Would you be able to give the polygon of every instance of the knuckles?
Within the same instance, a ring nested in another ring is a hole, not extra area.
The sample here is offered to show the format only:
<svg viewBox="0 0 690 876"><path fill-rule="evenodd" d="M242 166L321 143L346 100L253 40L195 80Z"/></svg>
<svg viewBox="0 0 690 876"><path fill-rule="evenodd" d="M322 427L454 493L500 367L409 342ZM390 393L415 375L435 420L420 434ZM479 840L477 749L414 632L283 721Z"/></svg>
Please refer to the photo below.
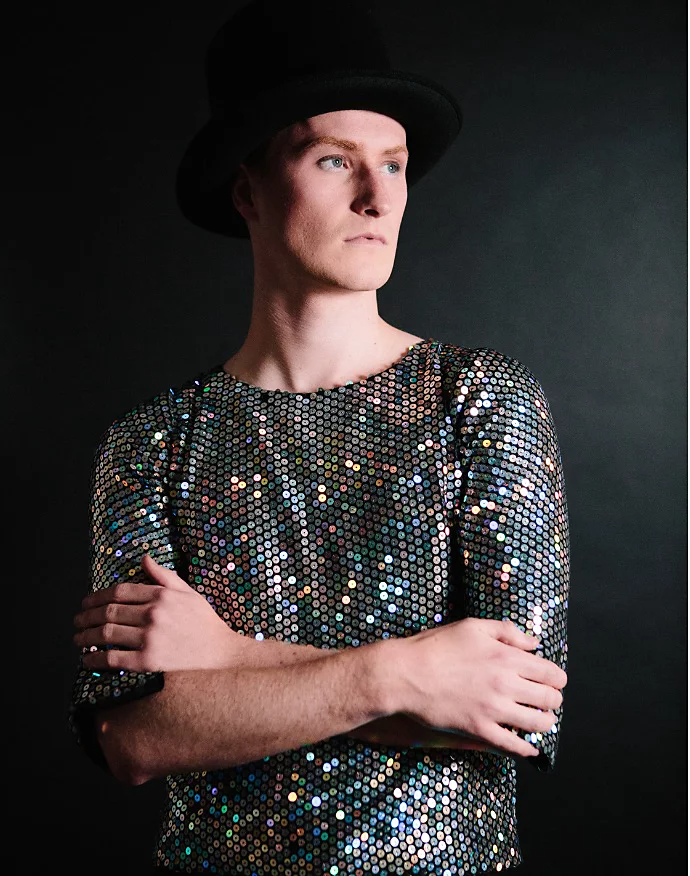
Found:
<svg viewBox="0 0 690 876"><path fill-rule="evenodd" d="M104 667L112 669L116 668L116 659L113 651L102 652L100 662L106 666Z"/></svg>
<svg viewBox="0 0 690 876"><path fill-rule="evenodd" d="M126 601L128 594L128 587L127 583L124 582L114 585L111 589L112 598L116 600Z"/></svg>
<svg viewBox="0 0 690 876"><path fill-rule="evenodd" d="M494 693L502 696L510 694L510 685L504 673L499 670L494 670L488 679L490 688Z"/></svg>
<svg viewBox="0 0 690 876"><path fill-rule="evenodd" d="M115 639L115 635L116 627L113 623L107 622L102 625L101 631L101 636L103 640L106 644L110 644L114 643Z"/></svg>
<svg viewBox="0 0 690 876"><path fill-rule="evenodd" d="M142 630L141 635L141 650L147 652L149 656L157 640L154 632L150 627Z"/></svg>
<svg viewBox="0 0 690 876"><path fill-rule="evenodd" d="M118 608L117 604L113 603L108 603L104 606L103 613L103 618L106 623L113 623L116 621L118 613Z"/></svg>
<svg viewBox="0 0 690 876"><path fill-rule="evenodd" d="M146 608L143 613L147 625L154 625L161 617L163 607L161 601L158 600L154 603L150 603Z"/></svg>

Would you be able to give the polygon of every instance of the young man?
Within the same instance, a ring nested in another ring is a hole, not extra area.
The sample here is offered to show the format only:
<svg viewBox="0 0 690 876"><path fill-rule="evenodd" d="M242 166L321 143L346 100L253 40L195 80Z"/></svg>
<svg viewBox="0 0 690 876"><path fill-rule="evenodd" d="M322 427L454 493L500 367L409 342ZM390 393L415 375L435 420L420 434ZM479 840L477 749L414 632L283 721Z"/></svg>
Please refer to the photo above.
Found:
<svg viewBox="0 0 690 876"><path fill-rule="evenodd" d="M519 362L488 348L468 349L403 332L379 317L375 293L390 278L409 186L437 161L460 129L458 105L437 85L390 69L380 35L364 7L349 4L344 24L324 23L322 6L305 2L285 20L279 3L254 1L235 15L209 48L209 87L216 114L187 151L177 184L184 215L207 230L249 238L255 263L251 328L232 358L139 405L111 423L95 454L92 496L92 590L75 619L75 642L85 650L75 686L72 721L85 748L118 778L132 785L165 776L169 797L155 851L158 871L251 874L476 873L521 863L515 816L516 757L527 757L543 770L555 764L565 683L569 534L560 452L548 403L536 378ZM257 46L257 34L268 39L256 86L244 100L231 84L248 85L239 46Z"/></svg>

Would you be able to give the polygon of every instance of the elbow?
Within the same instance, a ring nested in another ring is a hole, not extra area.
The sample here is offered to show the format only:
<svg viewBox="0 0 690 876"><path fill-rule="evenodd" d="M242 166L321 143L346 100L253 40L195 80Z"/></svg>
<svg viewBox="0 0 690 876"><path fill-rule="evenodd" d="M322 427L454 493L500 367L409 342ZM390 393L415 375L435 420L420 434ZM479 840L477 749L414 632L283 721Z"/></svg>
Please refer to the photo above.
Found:
<svg viewBox="0 0 690 876"><path fill-rule="evenodd" d="M114 778L120 783L131 787L141 785L150 780L151 776L148 776L141 770L128 765L125 765L121 762L114 763L108 760L109 767Z"/></svg>
<svg viewBox="0 0 690 876"><path fill-rule="evenodd" d="M136 786L144 784L154 778L154 774L143 753L137 743L138 734L130 728L125 728L120 720L119 709L101 713L96 720L96 737L110 772L117 781L128 786Z"/></svg>
<svg viewBox="0 0 690 876"><path fill-rule="evenodd" d="M121 783L130 786L139 786L151 780L154 776L139 763L130 758L118 758L113 760L112 765L110 759L108 762L114 777Z"/></svg>

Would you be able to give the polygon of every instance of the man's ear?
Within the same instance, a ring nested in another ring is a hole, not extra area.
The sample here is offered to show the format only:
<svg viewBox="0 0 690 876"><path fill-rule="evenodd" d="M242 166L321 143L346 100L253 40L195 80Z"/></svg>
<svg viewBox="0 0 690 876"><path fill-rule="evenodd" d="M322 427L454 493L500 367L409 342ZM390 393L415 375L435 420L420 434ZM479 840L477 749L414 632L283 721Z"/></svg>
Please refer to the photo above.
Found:
<svg viewBox="0 0 690 876"><path fill-rule="evenodd" d="M244 164L240 164L237 172L231 184L231 195L234 206L243 217L245 221L249 218L255 218L255 212L253 195L252 180Z"/></svg>

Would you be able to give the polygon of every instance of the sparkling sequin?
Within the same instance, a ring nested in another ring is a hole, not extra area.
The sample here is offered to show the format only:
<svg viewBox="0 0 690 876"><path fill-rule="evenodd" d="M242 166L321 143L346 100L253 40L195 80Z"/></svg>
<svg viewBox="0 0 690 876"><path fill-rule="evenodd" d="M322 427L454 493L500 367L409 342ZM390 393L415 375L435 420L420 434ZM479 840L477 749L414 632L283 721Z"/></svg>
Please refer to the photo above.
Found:
<svg viewBox="0 0 690 876"><path fill-rule="evenodd" d="M521 362L488 348L469 349L428 339L413 345L392 367L358 382L306 394L258 388L227 374L220 365L141 404L114 421L101 440L93 463L91 586L100 589L122 580L147 580L139 568L144 552L176 571L208 599L230 626L245 635L337 649L407 635L468 616L510 620L542 637L537 652L567 669L566 625L569 583L569 529L560 453L550 408L536 377ZM155 850L158 865L182 872L235 873L249 876L430 873L449 876L505 870L522 862L516 822L516 762L509 756L438 748L396 750L343 735L226 770L168 777L167 802ZM70 721L79 741L100 762L88 715L95 705L146 695L162 687L161 673L93 672L77 670ZM529 763L544 771L554 766L562 715L561 705L550 733L518 733L541 750Z"/></svg>

